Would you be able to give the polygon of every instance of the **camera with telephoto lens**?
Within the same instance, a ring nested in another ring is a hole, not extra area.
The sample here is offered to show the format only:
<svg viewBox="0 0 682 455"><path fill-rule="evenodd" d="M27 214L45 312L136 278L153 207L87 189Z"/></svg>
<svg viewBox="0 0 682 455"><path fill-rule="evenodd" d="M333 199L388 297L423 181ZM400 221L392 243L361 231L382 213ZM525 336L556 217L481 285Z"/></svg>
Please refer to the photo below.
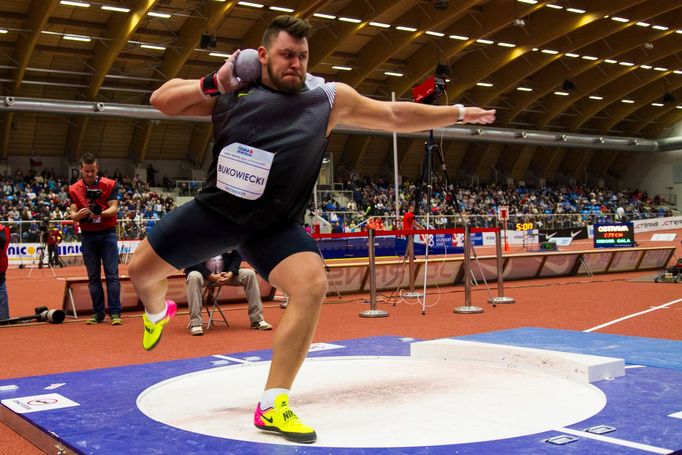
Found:
<svg viewBox="0 0 682 455"><path fill-rule="evenodd" d="M45 306L43 306L34 308L35 316L34 316L37 321L46 322L56 323L60 323L64 321L65 317L64 311L56 309L57 310L50 310Z"/></svg>
<svg viewBox="0 0 682 455"><path fill-rule="evenodd" d="M102 193L102 189L92 189L88 188L86 191L86 199L88 200L89 206L88 208L93 215L98 216L102 214L102 208L97 204L97 200L98 200Z"/></svg>

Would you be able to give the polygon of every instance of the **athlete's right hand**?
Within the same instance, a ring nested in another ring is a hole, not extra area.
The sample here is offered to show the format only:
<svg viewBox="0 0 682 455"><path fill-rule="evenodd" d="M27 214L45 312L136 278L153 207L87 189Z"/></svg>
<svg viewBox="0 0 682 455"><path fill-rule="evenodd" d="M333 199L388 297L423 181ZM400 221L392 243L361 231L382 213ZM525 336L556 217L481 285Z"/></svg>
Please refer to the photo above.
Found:
<svg viewBox="0 0 682 455"><path fill-rule="evenodd" d="M246 86L246 82L239 80L235 75L234 67L236 59L240 52L240 50L234 51L217 72L217 78L219 85L219 89L221 93L229 93L240 89Z"/></svg>

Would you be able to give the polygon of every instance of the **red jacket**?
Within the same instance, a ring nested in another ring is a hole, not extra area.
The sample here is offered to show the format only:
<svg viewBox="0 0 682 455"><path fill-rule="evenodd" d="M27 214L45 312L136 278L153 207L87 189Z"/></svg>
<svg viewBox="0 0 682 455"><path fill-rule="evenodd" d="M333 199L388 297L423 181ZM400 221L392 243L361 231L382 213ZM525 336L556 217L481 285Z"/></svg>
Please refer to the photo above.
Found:
<svg viewBox="0 0 682 455"><path fill-rule="evenodd" d="M89 188L103 190L100 196L96 201L96 203L104 212L108 207L108 201L116 199L116 181L104 177L100 177L95 184ZM78 209L89 207L90 203L86 197L86 191L88 188L85 184L81 178L75 183L69 186L69 195L71 202L75 204ZM116 213L113 217L101 218L101 223L92 223L82 219L79 223L81 231L88 232L100 231L115 228L117 220Z"/></svg>

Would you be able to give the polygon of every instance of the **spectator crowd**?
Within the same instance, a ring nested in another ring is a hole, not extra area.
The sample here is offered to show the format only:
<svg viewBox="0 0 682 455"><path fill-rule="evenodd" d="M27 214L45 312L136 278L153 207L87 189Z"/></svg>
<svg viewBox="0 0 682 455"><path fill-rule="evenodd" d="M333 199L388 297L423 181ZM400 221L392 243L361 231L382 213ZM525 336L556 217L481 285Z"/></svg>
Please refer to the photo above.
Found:
<svg viewBox="0 0 682 455"><path fill-rule="evenodd" d="M531 220L540 223L559 220L560 227L569 227L579 223L606 221L625 221L643 218L673 216L672 209L658 196L650 198L646 192L638 190L615 190L582 184L536 186L457 182L446 185L443 179L435 175L429 195L425 184L420 192L417 181L404 179L398 189L399 214L405 214L418 196L421 201L417 210L418 217L423 221L427 213L431 216L430 225L434 227L453 227L462 224L464 216L468 216L471 226L495 225L499 206L507 206L513 222ZM59 220L68 220L70 202L67 193L69 182L66 178L57 176L53 170L44 169L40 172L32 170L25 174L20 171L0 177L0 191L5 202L0 207L0 220L7 221L10 227L12 242L39 242L42 227ZM395 225L396 202L394 184L387 178L363 177L353 174L343 184L342 198L336 193L323 194L316 210L311 197L309 212L329 222L333 232L349 232L367 227L366 221L375 219L381 229L401 228ZM175 207L175 198L155 193L143 180L122 175L117 170L113 175L119 185L119 240L144 238L155 222ZM72 224L62 223L61 227L64 242L73 240L76 233ZM14 222L25 222L20 230Z"/></svg>
<svg viewBox="0 0 682 455"><path fill-rule="evenodd" d="M0 207L0 220L8 222L10 229L12 242L40 242L40 231L52 223L69 219L68 179L56 175L53 169L44 169L40 172L32 170L25 174L20 171L11 176L5 175L0 177L0 189L4 202ZM139 179L123 176L117 173L119 208L118 215L119 221L119 240L143 238L154 223L175 207L175 199L170 196L164 196L151 191L147 184ZM60 222L64 241L72 241L75 235L73 224ZM23 222L20 230L17 222Z"/></svg>

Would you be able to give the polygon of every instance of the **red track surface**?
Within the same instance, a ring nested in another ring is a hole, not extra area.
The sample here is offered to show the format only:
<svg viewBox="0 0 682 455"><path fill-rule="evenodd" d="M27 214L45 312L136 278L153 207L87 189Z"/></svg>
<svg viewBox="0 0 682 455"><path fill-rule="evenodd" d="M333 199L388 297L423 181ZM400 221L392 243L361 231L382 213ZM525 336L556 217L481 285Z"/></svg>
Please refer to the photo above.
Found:
<svg viewBox="0 0 682 455"><path fill-rule="evenodd" d="M682 298L682 284L653 283L654 271L644 272L507 282L504 295L516 298L516 304L493 307L487 304L488 294L482 285L474 288L471 304L485 308L482 314L454 314L452 310L464 303L463 286L429 289L426 315L421 315L421 305L414 300L401 301L396 293L384 293L379 296L379 308L389 311L390 317L374 319L359 318L358 313L368 308L364 295L329 296L324 307L314 342L324 342L380 335L392 335L429 339L530 326L582 331L677 300ZM86 326L82 317L77 322L69 319L63 324L29 324L0 326L0 379L103 368L270 348L274 332L251 331L244 303L223 306L232 327L216 326L201 337L190 337L187 328L187 311L184 307L166 330L163 341L153 352L145 352L141 346L142 324L139 312L124 313L124 325L116 327L106 324ZM64 282L53 277L50 269L34 270L28 280L28 269L10 269L7 283L12 317L34 314L34 307L62 308ZM682 301L596 330L603 333L682 340ZM31 444L0 423L0 454L24 454L41 453ZM264 317L276 328L283 312L277 303L266 302ZM83 266L55 270L58 277L86 275ZM636 235L641 246L663 246L662 242L649 242L652 233ZM586 249L590 244L582 240L570 249ZM522 252L519 247L512 247L510 253ZM681 253L678 230L677 257ZM126 275L126 266L121 265L121 273ZM490 292L497 295L494 283ZM116 393L116 385L112 383L112 393Z"/></svg>

